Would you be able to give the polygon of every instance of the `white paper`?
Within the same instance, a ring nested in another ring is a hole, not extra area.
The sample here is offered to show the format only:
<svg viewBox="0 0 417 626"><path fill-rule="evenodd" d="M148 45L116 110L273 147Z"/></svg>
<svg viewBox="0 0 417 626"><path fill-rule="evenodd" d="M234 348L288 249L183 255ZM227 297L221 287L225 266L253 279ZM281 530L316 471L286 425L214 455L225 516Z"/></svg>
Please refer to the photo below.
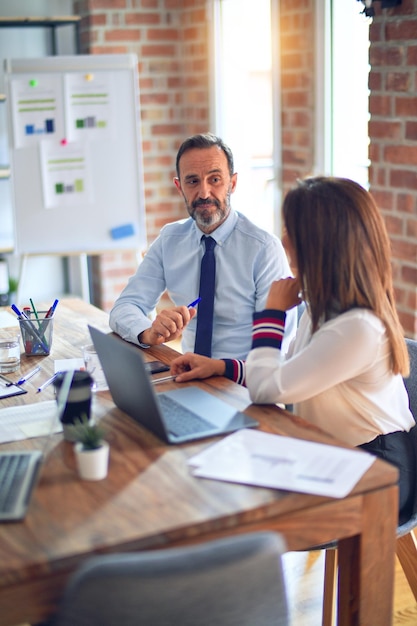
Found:
<svg viewBox="0 0 417 626"><path fill-rule="evenodd" d="M65 74L65 102L67 137L70 141L101 140L109 140L113 138L117 127L115 93L112 74L108 72L96 72L78 73L74 72Z"/></svg>
<svg viewBox="0 0 417 626"><path fill-rule="evenodd" d="M62 425L58 419L57 410L57 404L55 400L48 401L0 409L0 443L3 443L41 436L47 436L52 433L57 433L62 431Z"/></svg>
<svg viewBox="0 0 417 626"><path fill-rule="evenodd" d="M54 361L54 372L56 373L58 372L85 369L84 359L81 357L77 358L65 359L58 359Z"/></svg>
<svg viewBox="0 0 417 626"><path fill-rule="evenodd" d="M49 141L42 141L39 145L39 150L44 201L46 209L67 209L75 205L87 204L93 201L93 188L91 184L91 161L89 154L88 146L80 143L64 143Z"/></svg>
<svg viewBox="0 0 417 626"><path fill-rule="evenodd" d="M340 498L345 497L374 462L376 457L362 451L348 449L271 434L249 429L243 429L232 434L188 460L195 476L218 480Z"/></svg>
<svg viewBox="0 0 417 626"><path fill-rule="evenodd" d="M64 137L64 122L63 115L61 79L58 75L43 76L35 74L12 80L11 85L12 118L15 148L25 148L37 144L45 138Z"/></svg>

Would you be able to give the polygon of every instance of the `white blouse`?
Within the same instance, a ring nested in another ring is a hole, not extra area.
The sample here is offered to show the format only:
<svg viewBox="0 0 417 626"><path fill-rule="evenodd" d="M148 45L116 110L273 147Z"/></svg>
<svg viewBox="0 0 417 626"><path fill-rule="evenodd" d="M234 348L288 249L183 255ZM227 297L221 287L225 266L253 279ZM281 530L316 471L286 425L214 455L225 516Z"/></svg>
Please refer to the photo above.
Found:
<svg viewBox="0 0 417 626"><path fill-rule="evenodd" d="M280 350L270 347L261 347L251 350L246 361L246 382L253 403L294 403L294 413L300 416L348 444L355 446L369 442L379 435L403 430L408 431L415 423L409 408L408 395L401 375L393 375L389 366L389 346L383 322L367 309L352 309L323 324L315 334L311 336L311 321L307 310L302 314L297 334L284 358Z"/></svg>

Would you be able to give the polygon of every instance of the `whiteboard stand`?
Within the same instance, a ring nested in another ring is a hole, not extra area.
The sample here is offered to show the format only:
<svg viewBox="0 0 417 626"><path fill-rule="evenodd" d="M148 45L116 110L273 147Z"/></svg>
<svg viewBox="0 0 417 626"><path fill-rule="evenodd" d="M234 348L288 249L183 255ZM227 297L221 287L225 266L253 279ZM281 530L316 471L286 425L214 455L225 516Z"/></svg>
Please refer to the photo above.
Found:
<svg viewBox="0 0 417 626"><path fill-rule="evenodd" d="M18 285L16 295L16 302L19 303L22 301L22 289L23 279L25 275L26 272L28 255L25 254L20 256L19 272L18 277Z"/></svg>
<svg viewBox="0 0 417 626"><path fill-rule="evenodd" d="M81 285L81 295L83 300L90 303L90 289L89 280L88 261L87 254L84 253L79 256L79 270Z"/></svg>

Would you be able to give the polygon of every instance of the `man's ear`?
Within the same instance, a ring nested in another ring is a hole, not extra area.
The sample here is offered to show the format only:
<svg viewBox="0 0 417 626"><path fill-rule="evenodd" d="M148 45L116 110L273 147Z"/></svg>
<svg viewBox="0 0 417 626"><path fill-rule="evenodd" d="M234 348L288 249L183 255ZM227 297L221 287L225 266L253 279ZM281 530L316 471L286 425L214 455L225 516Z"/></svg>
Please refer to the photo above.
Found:
<svg viewBox="0 0 417 626"><path fill-rule="evenodd" d="M182 190L180 181L178 177L174 177L173 180L174 183L179 193L182 195Z"/></svg>
<svg viewBox="0 0 417 626"><path fill-rule="evenodd" d="M238 175L236 172L232 175L231 180L231 193L233 193L235 191L237 183L237 179Z"/></svg>

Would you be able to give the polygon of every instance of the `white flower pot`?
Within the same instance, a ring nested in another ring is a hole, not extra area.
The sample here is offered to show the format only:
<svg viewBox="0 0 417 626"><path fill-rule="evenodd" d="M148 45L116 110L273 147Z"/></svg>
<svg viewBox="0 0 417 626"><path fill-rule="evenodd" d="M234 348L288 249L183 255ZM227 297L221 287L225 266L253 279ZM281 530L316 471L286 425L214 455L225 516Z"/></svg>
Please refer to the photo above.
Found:
<svg viewBox="0 0 417 626"><path fill-rule="evenodd" d="M107 475L108 471L109 451L109 443L103 440L101 447L93 450L84 450L81 442L77 442L74 447L77 466L80 478L93 481L104 479Z"/></svg>

